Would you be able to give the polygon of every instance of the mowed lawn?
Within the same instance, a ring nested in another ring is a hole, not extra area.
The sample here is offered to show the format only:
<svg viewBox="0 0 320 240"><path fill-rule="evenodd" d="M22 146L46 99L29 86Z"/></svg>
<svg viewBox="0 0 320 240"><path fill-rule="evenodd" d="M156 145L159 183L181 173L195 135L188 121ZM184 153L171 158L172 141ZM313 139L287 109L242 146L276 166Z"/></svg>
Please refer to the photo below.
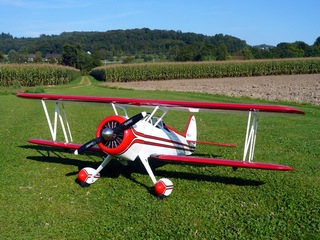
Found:
<svg viewBox="0 0 320 240"><path fill-rule="evenodd" d="M51 139L40 101L17 98L13 95L1 95L0 100L0 127L0 178L1 182L0 209L0 239L320 239L320 107L305 104L283 103L272 102L273 104L290 105L305 111L305 116L264 115L260 117L255 156L255 161L261 161L284 164L296 168L294 172L281 172L245 169L235 171L231 168L169 164L155 168L156 178L165 177L171 179L175 185L171 196L161 200L153 194L151 180L139 163L135 162L126 167L113 160L103 171L101 179L88 188L81 188L76 181L77 173L84 166L97 167L102 159L102 155L87 154L79 156L62 150L31 145L26 141L30 138L38 138ZM210 146L198 146L196 153L201 156L234 159L242 159L247 116L243 114L209 113L196 114L200 141L215 141L238 144L238 148L225 148ZM75 88L69 87L65 88L61 87L46 89L46 93L146 98L175 99L201 101L219 101L257 103L271 103L263 101L241 98L232 98L194 93L152 92L103 88L94 85ZM105 106L92 104L65 104L75 142L83 143L95 137L95 128L104 117L111 113L111 109ZM183 131L189 114L181 111L171 111L166 118L167 123ZM128 112L132 114L139 112L141 108L133 108ZM49 104L52 115L54 104Z"/></svg>

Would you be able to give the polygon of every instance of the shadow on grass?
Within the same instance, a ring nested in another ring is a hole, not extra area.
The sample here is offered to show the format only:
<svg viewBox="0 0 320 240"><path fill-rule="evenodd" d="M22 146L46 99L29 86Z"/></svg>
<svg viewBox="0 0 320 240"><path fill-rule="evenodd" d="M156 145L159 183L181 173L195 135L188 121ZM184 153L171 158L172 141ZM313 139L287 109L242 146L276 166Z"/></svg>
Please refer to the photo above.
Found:
<svg viewBox="0 0 320 240"><path fill-rule="evenodd" d="M33 149L38 152L39 156L27 156L28 160L76 166L78 170L73 172L67 173L66 176L77 175L79 170L85 167L97 168L99 166L105 155L100 153L88 152L84 156L90 160L80 160L71 158L73 151L56 148L58 149L42 146L33 146L27 145L20 148ZM242 186L258 186L264 184L264 182L255 180L246 179L239 177L229 177L214 175L208 175L192 173L172 171L157 169L169 163L152 160L150 164L156 175L160 175L169 178L173 178L184 179L190 181L206 181L224 184ZM112 178L119 178L117 177L122 176L144 187L151 193L153 193L153 185L151 188L135 179L131 174L136 173L146 175L148 174L139 159L138 161L128 162L128 166L124 166L117 161L111 161L101 172L101 177ZM175 165L184 165L186 164L181 164L175 163ZM74 180L79 184L80 181Z"/></svg>
<svg viewBox="0 0 320 240"><path fill-rule="evenodd" d="M162 170L158 170L157 173L160 175L165 176L168 178L176 178L183 179L191 181L205 181L219 183L231 185L242 186L259 186L264 184L264 182L262 181L246 179L239 177L229 177L214 175L207 175L190 173L182 172L171 172Z"/></svg>

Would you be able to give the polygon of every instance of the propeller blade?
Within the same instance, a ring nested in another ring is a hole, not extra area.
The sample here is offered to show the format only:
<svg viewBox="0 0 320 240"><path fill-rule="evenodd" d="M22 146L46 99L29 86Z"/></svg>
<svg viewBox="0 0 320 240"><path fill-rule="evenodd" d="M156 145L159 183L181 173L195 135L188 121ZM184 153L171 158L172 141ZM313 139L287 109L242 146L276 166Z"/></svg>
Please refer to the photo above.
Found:
<svg viewBox="0 0 320 240"><path fill-rule="evenodd" d="M104 138L101 136L100 136L96 138L91 140L88 142L84 144L79 148L76 150L75 150L74 154L76 155L80 154L88 149L93 147L95 145L103 141Z"/></svg>
<svg viewBox="0 0 320 240"><path fill-rule="evenodd" d="M120 124L113 129L114 134L117 134L124 131L132 126L138 122L146 116L146 112L142 112L128 119L124 122L121 124Z"/></svg>

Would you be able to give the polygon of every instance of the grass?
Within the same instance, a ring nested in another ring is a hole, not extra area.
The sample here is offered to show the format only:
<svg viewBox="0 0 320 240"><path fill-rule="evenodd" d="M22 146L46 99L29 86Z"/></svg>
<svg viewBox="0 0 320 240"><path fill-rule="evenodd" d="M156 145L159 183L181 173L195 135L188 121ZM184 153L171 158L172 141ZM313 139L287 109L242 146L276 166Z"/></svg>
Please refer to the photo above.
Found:
<svg viewBox="0 0 320 240"><path fill-rule="evenodd" d="M304 110L307 115L294 117L260 116L255 160L285 164L298 169L293 172L278 172L242 169L233 172L232 168L180 165L165 165L154 170L157 178L164 177L170 178L174 184L174 190L171 196L161 201L150 192L151 180L138 163L125 167L113 160L102 172L102 178L89 188L81 188L75 181L78 170L85 166L96 167L103 157L99 155L89 155L77 156L61 150L35 146L28 144L27 138L50 138L40 101L21 99L10 94L0 96L1 128L0 148L1 162L0 174L1 188L0 231L1 239L175 239L319 239L320 233L320 147L319 107L306 104L285 103ZM200 140L236 143L239 147L235 149L206 146L199 146L196 153L199 155L237 159L241 158L247 117L241 114L226 114L198 113L197 117ZM267 103L261 100L252 100L245 98L233 98L196 93L153 92L103 88L94 83L90 86L76 87L72 86L46 89L48 93L172 99L182 99L202 101L226 101L230 102ZM82 143L91 139L99 122L109 111L101 106L73 104L66 106L76 142ZM182 130L186 123L188 114L182 112L169 112L166 122ZM130 112L138 112L140 108L133 108Z"/></svg>

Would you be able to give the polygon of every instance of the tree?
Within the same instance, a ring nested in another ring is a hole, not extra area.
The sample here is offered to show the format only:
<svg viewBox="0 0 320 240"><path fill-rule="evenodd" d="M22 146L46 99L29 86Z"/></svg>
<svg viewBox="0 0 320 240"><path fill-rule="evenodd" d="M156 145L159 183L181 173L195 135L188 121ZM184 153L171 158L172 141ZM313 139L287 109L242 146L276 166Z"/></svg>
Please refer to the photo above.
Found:
<svg viewBox="0 0 320 240"><path fill-rule="evenodd" d="M86 73L92 69L93 65L93 63L91 53L86 52L82 51L80 51L78 57L78 68L84 73Z"/></svg>
<svg viewBox="0 0 320 240"><path fill-rule="evenodd" d="M211 45L206 45L202 46L202 47L200 51L200 58L201 56L200 60L203 61L207 61L216 60L216 58L215 53L216 55L216 50L215 46Z"/></svg>
<svg viewBox="0 0 320 240"><path fill-rule="evenodd" d="M19 57L18 53L14 50L10 50L8 54L8 59L10 63L18 63Z"/></svg>
<svg viewBox="0 0 320 240"><path fill-rule="evenodd" d="M97 66L102 66L101 57L101 55L99 51L96 51L91 54L92 58L92 68L99 67Z"/></svg>
<svg viewBox="0 0 320 240"><path fill-rule="evenodd" d="M34 62L40 63L41 62L43 62L42 53L39 51L38 51L35 53Z"/></svg>
<svg viewBox="0 0 320 240"><path fill-rule="evenodd" d="M253 59L254 57L249 47L246 47L241 50L243 51L241 51L244 58L244 59L248 60L249 59Z"/></svg>
<svg viewBox="0 0 320 240"><path fill-rule="evenodd" d="M229 57L229 55L227 47L224 43L220 43L222 44L219 44L216 52L216 60L227 60Z"/></svg>
<svg viewBox="0 0 320 240"><path fill-rule="evenodd" d="M0 61L1 63L4 59L4 55L0 50Z"/></svg>
<svg viewBox="0 0 320 240"><path fill-rule="evenodd" d="M196 47L191 45L186 45L179 49L176 57L176 61L193 61L196 55Z"/></svg>
<svg viewBox="0 0 320 240"><path fill-rule="evenodd" d="M93 68L101 65L102 63L101 62L100 55L98 51L91 55L90 51L86 52L81 48L80 44L66 44L63 46L62 63L63 65L70 66L79 69L83 72L85 73L89 71Z"/></svg>
<svg viewBox="0 0 320 240"><path fill-rule="evenodd" d="M62 64L68 66L69 66L80 69L79 61L80 57L81 50L81 46L78 44L72 45L74 44L65 44L63 47L62 60Z"/></svg>
<svg viewBox="0 0 320 240"><path fill-rule="evenodd" d="M132 58L134 57L128 56L124 58L122 62L123 64L127 64L132 63L134 59Z"/></svg>
<svg viewBox="0 0 320 240"><path fill-rule="evenodd" d="M274 49L276 52L276 57L285 58L289 58L304 57L305 53L303 49L299 49L297 45L298 44L292 43L281 43L277 45L276 49Z"/></svg>
<svg viewBox="0 0 320 240"><path fill-rule="evenodd" d="M274 58L274 53L272 51L273 48L266 48L256 47L252 47L250 48L252 53L254 57L254 59L269 59Z"/></svg>
<svg viewBox="0 0 320 240"><path fill-rule="evenodd" d="M202 61L206 59L206 60L214 58L214 56L212 48L201 46L190 45L186 45L179 49L176 55L175 60L178 61Z"/></svg>

